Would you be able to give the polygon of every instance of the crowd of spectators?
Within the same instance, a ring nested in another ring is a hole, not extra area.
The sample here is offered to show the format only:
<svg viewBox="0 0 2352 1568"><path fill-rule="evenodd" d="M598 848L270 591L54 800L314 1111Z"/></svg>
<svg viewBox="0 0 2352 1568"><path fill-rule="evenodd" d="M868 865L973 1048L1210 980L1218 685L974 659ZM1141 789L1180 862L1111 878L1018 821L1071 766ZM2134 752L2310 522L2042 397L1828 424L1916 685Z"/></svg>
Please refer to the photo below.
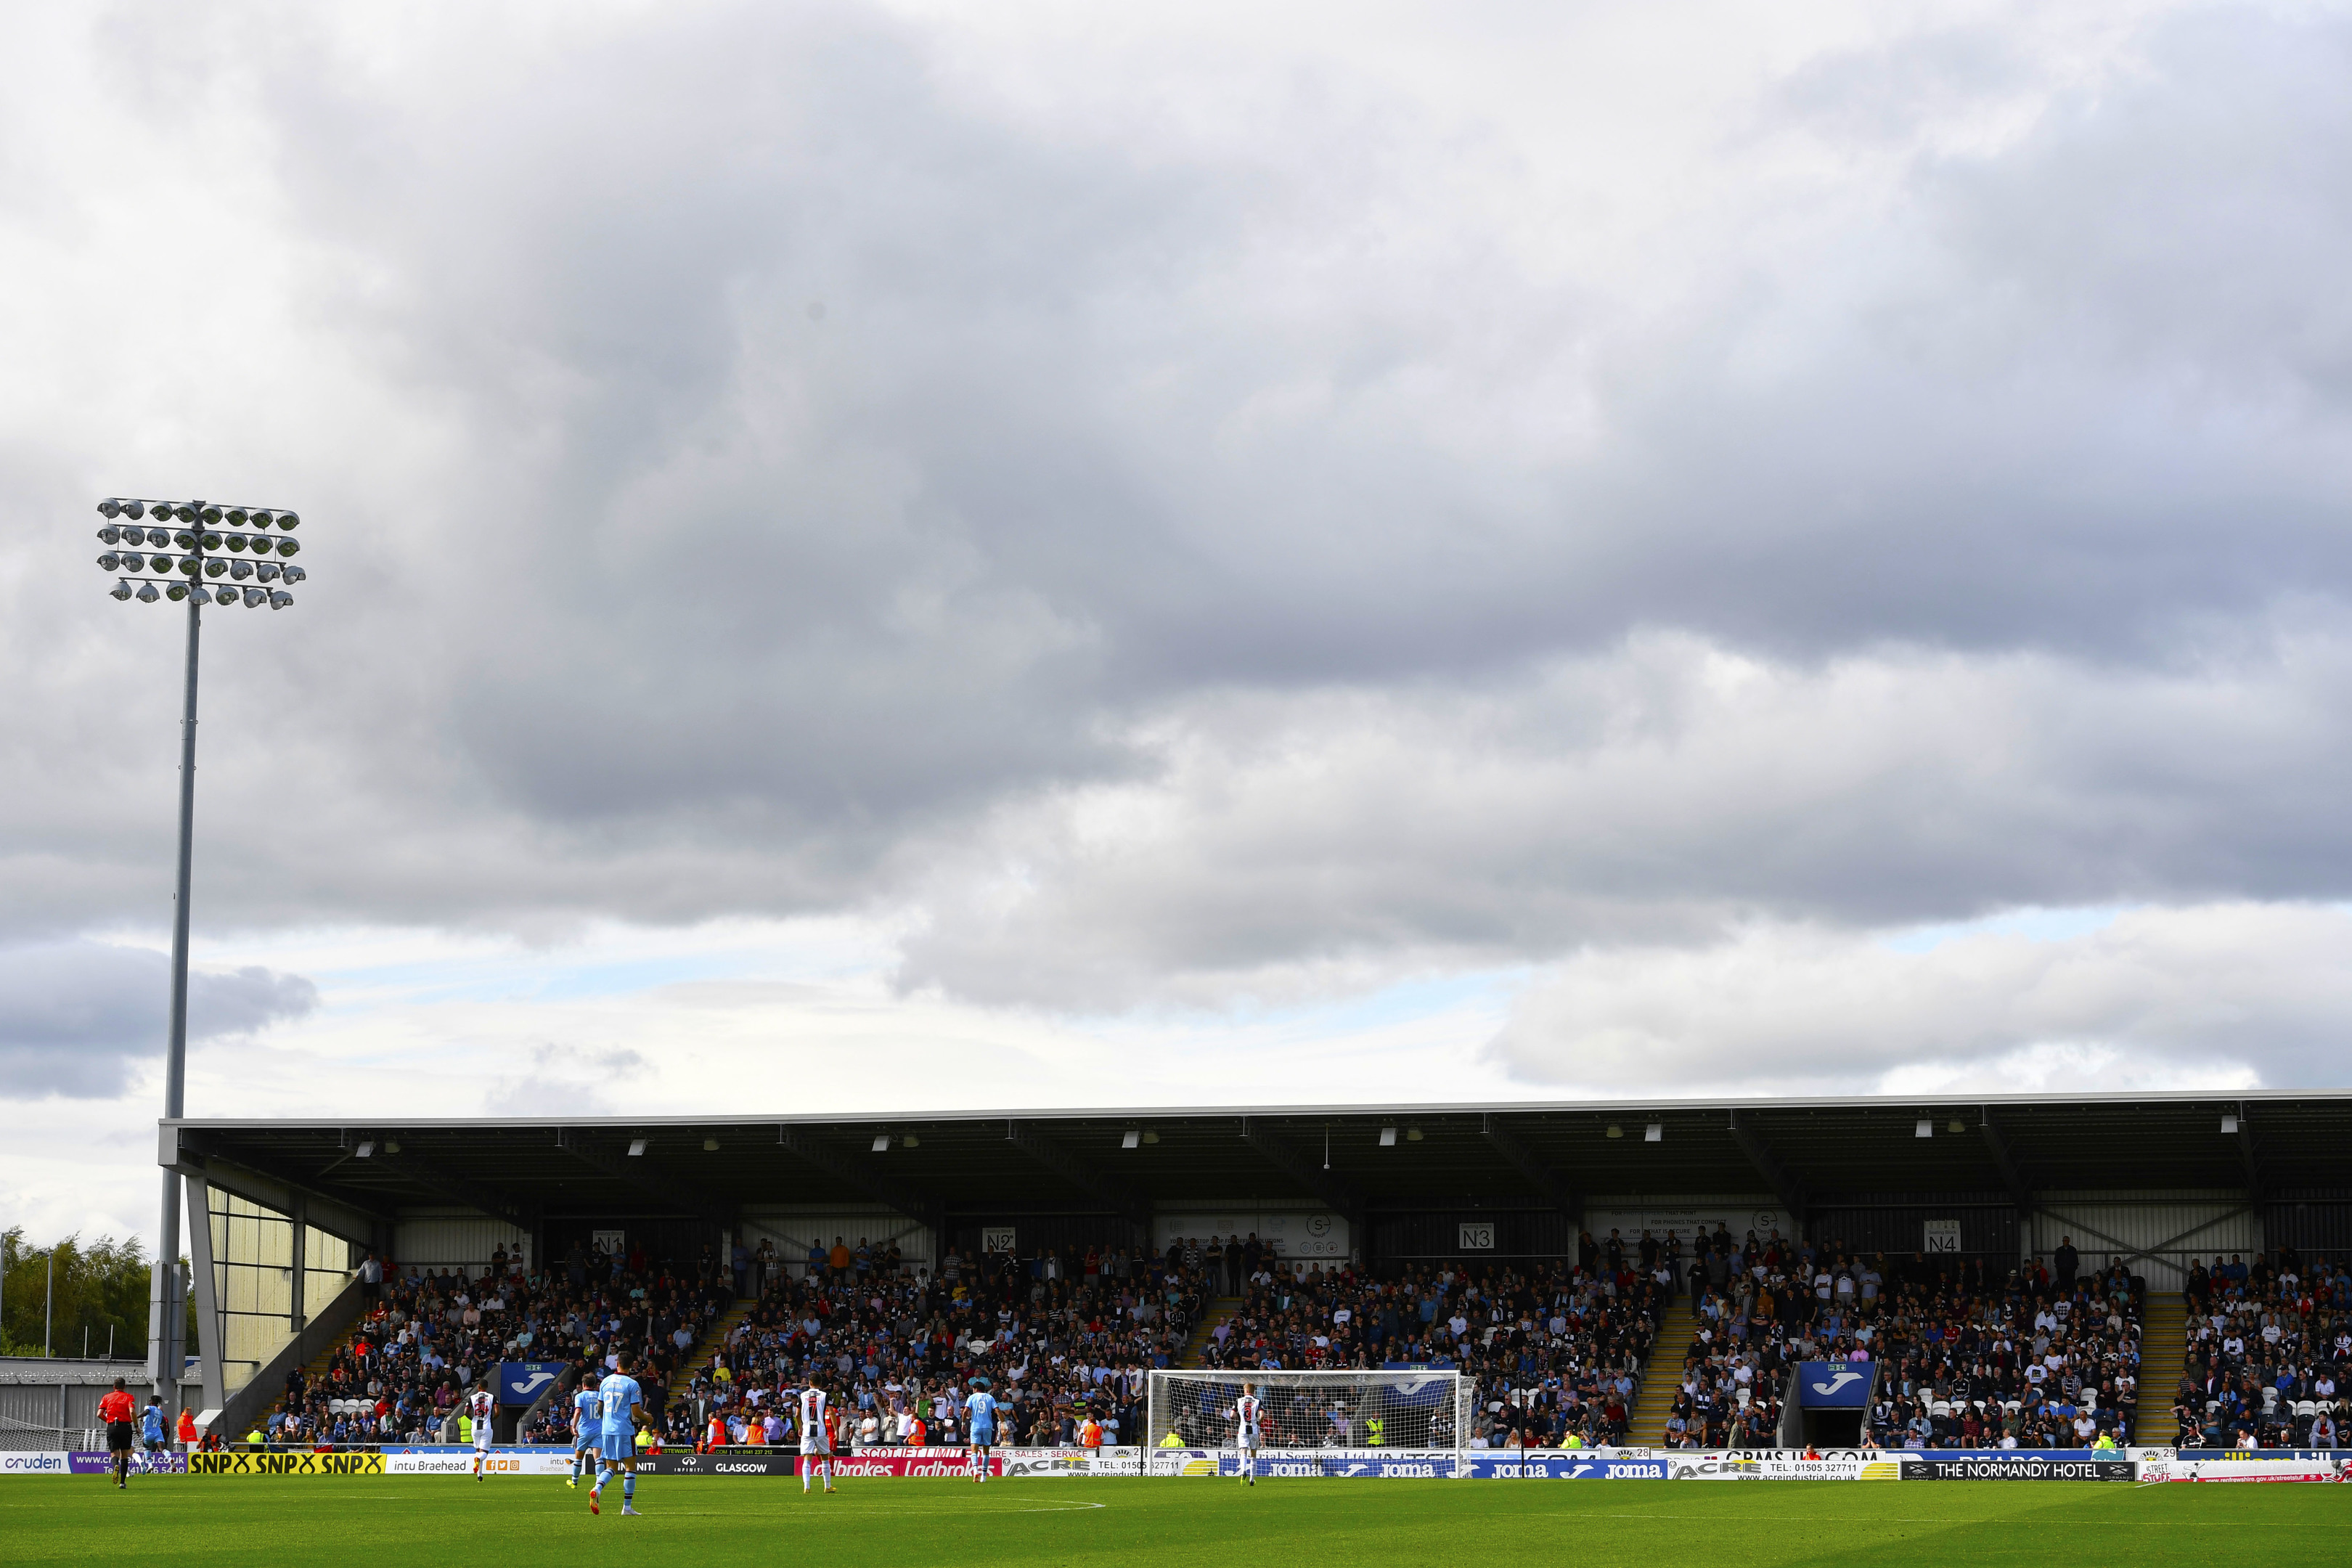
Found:
<svg viewBox="0 0 2352 1568"><path fill-rule="evenodd" d="M268 1446L317 1447L464 1440L463 1396L478 1378L490 1377L503 1359L573 1363L564 1381L601 1372L587 1360L592 1346L599 1359L633 1346L641 1357L639 1377L652 1389L665 1385L728 1294L708 1253L698 1267L583 1247L551 1268L534 1271L499 1247L483 1266L386 1268L372 1258L362 1271L373 1297L352 1336L315 1379L300 1367L289 1373L282 1400L257 1430Z"/></svg>
<svg viewBox="0 0 2352 1568"><path fill-rule="evenodd" d="M1868 1434L1876 1446L1891 1448L2046 1448L2128 1445L2135 1436L2145 1285L2117 1263L2085 1273L2070 1241L2050 1258L2003 1271L1980 1258L1950 1268L1931 1268L1927 1259L1916 1258L1874 1308L1865 1306L1855 1331L1817 1359L1874 1360L1880 1363Z"/></svg>
<svg viewBox="0 0 2352 1568"><path fill-rule="evenodd" d="M1601 1446L1622 1442L1665 1298L1674 1290L1671 1262L1654 1244L1645 1254L1612 1235L1609 1245L1582 1237L1579 1262L1528 1260L1502 1264L1430 1259L1377 1275L1346 1264L1284 1266L1249 1238L1242 1243L1241 1303L1213 1329L1205 1363L1232 1370L1331 1370L1414 1365L1458 1368L1475 1381L1470 1446L1475 1447ZM1336 1428L1313 1439L1337 1442L1348 1435Z"/></svg>
<svg viewBox="0 0 2352 1568"><path fill-rule="evenodd" d="M2342 1446L2338 1384L2352 1375L2352 1267L2315 1258L2307 1265L2294 1247L2283 1247L2273 1257L2193 1259L2187 1275L2188 1322L2183 1377L2174 1403L2183 1447L2334 1447Z"/></svg>
<svg viewBox="0 0 2352 1568"><path fill-rule="evenodd" d="M1000 1439L1005 1446L1076 1444L1087 1434L1108 1445L1138 1441L1150 1369L1175 1364L1211 1288L1206 1260L1175 1245L1163 1256L1105 1247L965 1258L950 1247L936 1270L904 1264L895 1246L814 1247L801 1276L774 1278L708 1366L696 1368L669 1409L672 1436L710 1441L714 1418L726 1443L797 1443L795 1393L814 1376L825 1382L853 1445L936 1446L962 1442L961 1387L976 1375L990 1378L1000 1405Z"/></svg>

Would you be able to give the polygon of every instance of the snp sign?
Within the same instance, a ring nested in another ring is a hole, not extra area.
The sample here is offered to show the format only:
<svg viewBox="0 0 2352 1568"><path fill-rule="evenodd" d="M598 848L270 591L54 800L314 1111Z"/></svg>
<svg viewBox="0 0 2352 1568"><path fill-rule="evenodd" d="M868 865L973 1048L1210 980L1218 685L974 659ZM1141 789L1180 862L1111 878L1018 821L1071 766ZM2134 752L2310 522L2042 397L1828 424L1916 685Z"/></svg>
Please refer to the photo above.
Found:
<svg viewBox="0 0 2352 1568"><path fill-rule="evenodd" d="M1961 1251L1960 1237L1960 1222L1956 1219L1925 1221L1924 1251L1928 1254L1958 1254Z"/></svg>
<svg viewBox="0 0 2352 1568"><path fill-rule="evenodd" d="M1495 1249L1495 1226L1490 1222L1463 1222L1458 1225L1458 1236L1457 1249L1464 1251L1486 1251Z"/></svg>

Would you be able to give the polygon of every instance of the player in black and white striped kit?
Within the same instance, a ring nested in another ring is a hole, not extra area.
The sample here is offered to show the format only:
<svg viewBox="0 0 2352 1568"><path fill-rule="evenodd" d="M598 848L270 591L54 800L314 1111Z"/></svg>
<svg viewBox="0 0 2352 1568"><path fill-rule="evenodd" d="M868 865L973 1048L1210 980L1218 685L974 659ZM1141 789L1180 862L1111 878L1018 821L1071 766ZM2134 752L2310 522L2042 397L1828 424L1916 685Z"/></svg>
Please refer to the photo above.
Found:
<svg viewBox="0 0 2352 1568"><path fill-rule="evenodd" d="M1245 1384L1243 1394L1234 1406L1243 1480L1244 1485L1254 1487L1257 1455L1262 1438L1262 1407L1254 1384Z"/></svg>

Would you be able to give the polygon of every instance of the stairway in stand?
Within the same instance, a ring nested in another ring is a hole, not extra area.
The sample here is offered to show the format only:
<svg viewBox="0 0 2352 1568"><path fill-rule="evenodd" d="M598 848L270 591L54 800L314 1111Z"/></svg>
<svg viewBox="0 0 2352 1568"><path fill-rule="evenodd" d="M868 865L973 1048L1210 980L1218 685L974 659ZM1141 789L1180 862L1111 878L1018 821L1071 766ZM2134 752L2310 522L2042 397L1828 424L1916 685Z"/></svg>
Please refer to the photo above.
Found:
<svg viewBox="0 0 2352 1568"><path fill-rule="evenodd" d="M1235 1318L1243 1306L1243 1299L1237 1295L1216 1298L1209 1305L1176 1362L1176 1366L1182 1369L1197 1369L1206 1365L1205 1357L1216 1327Z"/></svg>
<svg viewBox="0 0 2352 1568"><path fill-rule="evenodd" d="M730 1334L746 1320L757 1303L757 1298L737 1298L721 1310L709 1327L679 1364L674 1380L680 1384L689 1381L697 1371L709 1368L714 1356L723 1348Z"/></svg>
<svg viewBox="0 0 2352 1568"><path fill-rule="evenodd" d="M2187 1308L2184 1295L2149 1293L2144 1305L2137 1410L2134 1444L2146 1447L2168 1447L2176 1445L2179 1423L2171 1409L2185 1366Z"/></svg>
<svg viewBox="0 0 2352 1568"><path fill-rule="evenodd" d="M1664 1444L1665 1425L1680 1389L1680 1372L1696 1334L1696 1318L1688 1297L1679 1295L1666 1307L1654 1342L1634 1409L1630 1415L1626 1442L1633 1447L1658 1447Z"/></svg>

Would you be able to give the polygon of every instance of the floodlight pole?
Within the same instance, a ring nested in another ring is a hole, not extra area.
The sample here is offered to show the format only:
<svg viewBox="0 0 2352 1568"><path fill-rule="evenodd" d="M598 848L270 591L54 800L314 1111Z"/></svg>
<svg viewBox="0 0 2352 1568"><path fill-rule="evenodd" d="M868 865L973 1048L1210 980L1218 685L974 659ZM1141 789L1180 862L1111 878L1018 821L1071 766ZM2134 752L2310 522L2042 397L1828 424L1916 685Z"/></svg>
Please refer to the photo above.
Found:
<svg viewBox="0 0 2352 1568"><path fill-rule="evenodd" d="M195 754L201 611L198 595L188 597L178 829L178 847L163 1116L169 1121L184 1116ZM162 1173L159 1238L151 1284L150 1371L155 1392L168 1412L178 1409L178 1385L185 1360L182 1342L184 1320L180 1271L181 1180L176 1171L166 1167ZM226 1390L206 1390L207 1396L218 1402Z"/></svg>

